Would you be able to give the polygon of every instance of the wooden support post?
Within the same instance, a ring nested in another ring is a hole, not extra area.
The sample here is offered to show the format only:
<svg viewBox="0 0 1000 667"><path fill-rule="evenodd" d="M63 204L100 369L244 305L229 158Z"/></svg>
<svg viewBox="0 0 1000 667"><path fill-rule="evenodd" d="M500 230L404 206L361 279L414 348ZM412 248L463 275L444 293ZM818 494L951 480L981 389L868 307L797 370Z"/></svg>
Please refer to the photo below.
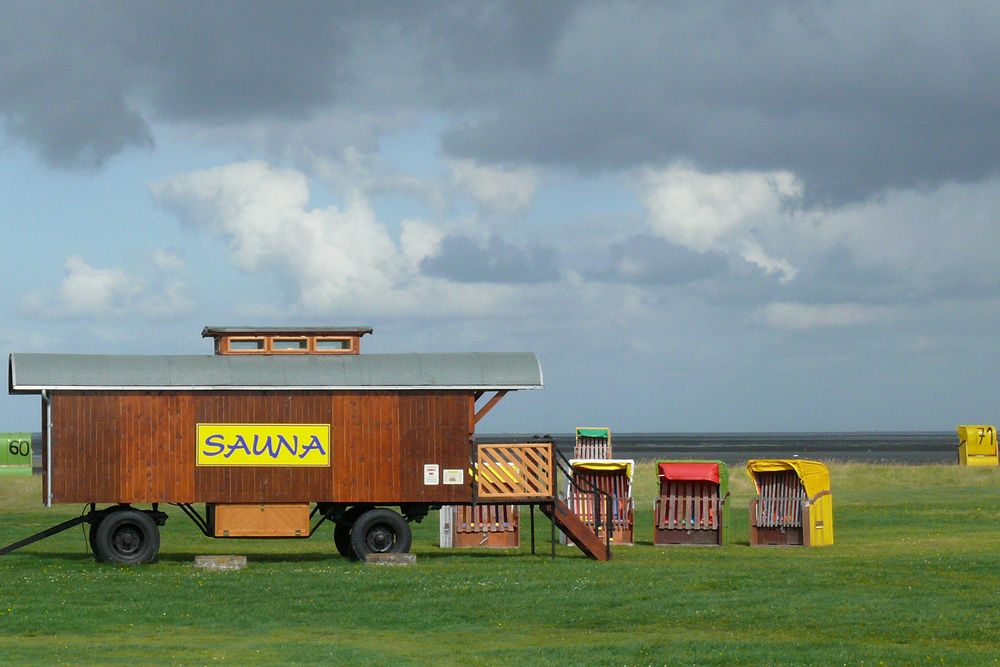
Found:
<svg viewBox="0 0 1000 667"><path fill-rule="evenodd" d="M536 551L535 536L535 505L531 503L530 508L530 522L531 544L531 554L535 555Z"/></svg>
<svg viewBox="0 0 1000 667"><path fill-rule="evenodd" d="M552 502L551 528L551 556L554 560L556 556L556 511L557 511L555 502Z"/></svg>
<svg viewBox="0 0 1000 667"><path fill-rule="evenodd" d="M479 410L475 413L474 422L476 424L509 392L506 390L502 390L496 392L492 398Z"/></svg>

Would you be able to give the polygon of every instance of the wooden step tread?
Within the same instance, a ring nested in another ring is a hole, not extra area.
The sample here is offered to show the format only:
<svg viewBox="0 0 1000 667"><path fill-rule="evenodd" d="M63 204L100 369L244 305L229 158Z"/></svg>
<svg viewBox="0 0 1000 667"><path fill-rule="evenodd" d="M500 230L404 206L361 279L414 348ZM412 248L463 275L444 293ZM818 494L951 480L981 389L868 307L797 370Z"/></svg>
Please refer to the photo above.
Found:
<svg viewBox="0 0 1000 667"><path fill-rule="evenodd" d="M581 521L562 500L557 499L551 504L542 504L541 509L544 514L554 521L557 526L590 558L601 561L611 560L611 552L605 541L592 530L590 526Z"/></svg>

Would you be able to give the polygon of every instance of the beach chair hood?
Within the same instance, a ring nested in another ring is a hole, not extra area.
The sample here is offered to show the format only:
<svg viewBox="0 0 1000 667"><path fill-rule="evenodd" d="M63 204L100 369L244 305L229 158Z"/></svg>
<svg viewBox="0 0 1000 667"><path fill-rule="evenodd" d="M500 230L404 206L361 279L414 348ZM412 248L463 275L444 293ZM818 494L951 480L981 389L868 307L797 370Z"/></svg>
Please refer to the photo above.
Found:
<svg viewBox="0 0 1000 667"><path fill-rule="evenodd" d="M706 481L720 484L720 468L718 463L702 462L680 462L676 463L668 462L659 462L658 467L658 474L660 478L682 481Z"/></svg>
<svg viewBox="0 0 1000 667"><path fill-rule="evenodd" d="M571 459L570 464L573 469L611 472L624 470L631 484L633 477L634 460L630 459Z"/></svg>

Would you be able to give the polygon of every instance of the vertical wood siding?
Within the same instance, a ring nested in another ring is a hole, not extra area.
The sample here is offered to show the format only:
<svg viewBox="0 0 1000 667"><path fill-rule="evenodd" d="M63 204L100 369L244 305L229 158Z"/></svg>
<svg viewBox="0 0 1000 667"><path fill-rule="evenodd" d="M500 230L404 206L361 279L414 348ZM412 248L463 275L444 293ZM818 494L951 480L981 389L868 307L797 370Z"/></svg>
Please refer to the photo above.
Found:
<svg viewBox="0 0 1000 667"><path fill-rule="evenodd" d="M453 503L471 501L471 488L466 471L464 485L423 485L423 464L437 464L442 469L468 469L472 393L459 391L419 392L54 392L52 440L53 502L147 503L241 502L272 503L321 501L355 503L394 504L405 502ZM196 423L310 423L331 425L331 465L327 467L254 467L196 466Z"/></svg>

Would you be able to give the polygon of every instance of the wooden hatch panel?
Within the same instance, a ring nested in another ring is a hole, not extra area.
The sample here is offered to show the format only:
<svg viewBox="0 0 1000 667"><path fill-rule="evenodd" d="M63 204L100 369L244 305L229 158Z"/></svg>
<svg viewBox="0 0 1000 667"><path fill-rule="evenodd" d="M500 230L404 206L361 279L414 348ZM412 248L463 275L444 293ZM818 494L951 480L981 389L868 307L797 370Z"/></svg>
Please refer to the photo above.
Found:
<svg viewBox="0 0 1000 667"><path fill-rule="evenodd" d="M209 506L209 519L214 537L308 537L310 532L309 521L310 509L309 504L215 504Z"/></svg>

